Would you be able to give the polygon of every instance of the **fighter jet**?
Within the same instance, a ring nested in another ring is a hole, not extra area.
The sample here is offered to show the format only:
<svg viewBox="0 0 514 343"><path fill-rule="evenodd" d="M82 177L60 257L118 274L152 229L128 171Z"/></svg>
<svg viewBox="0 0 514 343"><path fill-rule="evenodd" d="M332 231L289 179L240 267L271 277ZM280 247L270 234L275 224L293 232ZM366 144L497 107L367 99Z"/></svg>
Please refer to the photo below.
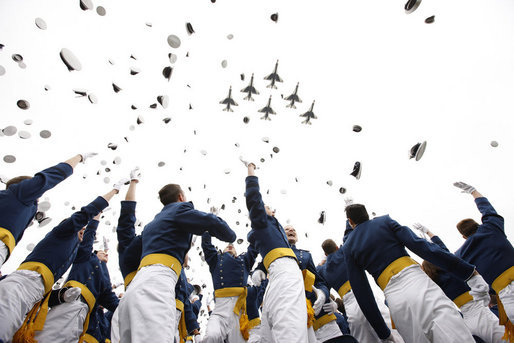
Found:
<svg viewBox="0 0 514 343"><path fill-rule="evenodd" d="M301 123L303 124L307 124L311 125L312 123L309 121L312 119L317 119L317 118L313 112L313 108L315 103L315 100L314 100L311 106L310 110L299 116L307 118Z"/></svg>
<svg viewBox="0 0 514 343"><path fill-rule="evenodd" d="M223 104L227 106L222 110L229 112L227 111L233 112L233 110L231 108L231 106L238 106L238 104L232 99L231 94L231 93L232 90L230 86L228 96L224 100L220 101L220 104Z"/></svg>
<svg viewBox="0 0 514 343"><path fill-rule="evenodd" d="M265 80L269 80L272 82L266 87L275 89L277 88L275 84L275 82L283 82L283 81L280 77L277 72L278 66L279 61L277 60L275 67L273 72L264 78Z"/></svg>
<svg viewBox="0 0 514 343"><path fill-rule="evenodd" d="M295 102L299 103L303 102L302 101L297 94L299 85L299 83L297 83L294 93L284 99L291 102L285 107L296 109Z"/></svg>
<svg viewBox="0 0 514 343"><path fill-rule="evenodd" d="M265 113L265 114L261 119L267 120L271 120L269 117L269 115L270 113L275 115L276 114L274 110L271 107L271 99L272 97L270 96L268 101L267 106L266 106L258 111L258 112Z"/></svg>
<svg viewBox="0 0 514 343"><path fill-rule="evenodd" d="M255 88L253 85L254 75L252 74L251 78L250 83L247 87L241 90L241 92L245 93L249 93L248 94L245 98L244 96L244 100L254 101L253 97L252 99L252 94L254 94L258 95L259 93Z"/></svg>

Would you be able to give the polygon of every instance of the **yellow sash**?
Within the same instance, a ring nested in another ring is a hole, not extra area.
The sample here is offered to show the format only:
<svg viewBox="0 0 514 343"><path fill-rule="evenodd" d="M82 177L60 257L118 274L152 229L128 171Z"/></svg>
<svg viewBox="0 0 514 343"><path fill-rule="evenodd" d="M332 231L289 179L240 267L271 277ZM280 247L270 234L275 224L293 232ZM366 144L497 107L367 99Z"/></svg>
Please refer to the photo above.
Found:
<svg viewBox="0 0 514 343"><path fill-rule="evenodd" d="M492 288L496 291L497 296L499 315L499 324L505 326L505 333L502 339L510 342L514 342L514 326L507 316L502 302L501 301L499 295L500 291L509 285L514 279L514 266L508 269L495 279L492 284Z"/></svg>
<svg viewBox="0 0 514 343"><path fill-rule="evenodd" d="M0 241L2 241L7 247L9 251L9 253L8 257L9 257L13 250L16 244L15 238L14 237L10 231L2 227L0 227Z"/></svg>
<svg viewBox="0 0 514 343"><path fill-rule="evenodd" d="M338 293L341 298L342 299L344 295L350 291L351 290L351 286L349 281L347 281L339 288Z"/></svg>
<svg viewBox="0 0 514 343"><path fill-rule="evenodd" d="M310 300L306 298L307 316L307 327L309 328L313 325L315 318L315 312L312 306L312 304Z"/></svg>
<svg viewBox="0 0 514 343"><path fill-rule="evenodd" d="M90 316L96 301L95 297L87 287L83 284L76 281L72 280L65 283L64 287L77 287L81 289L81 294L85 299L88 306L88 312L83 325L83 331L79 339L79 343L86 342L88 343L93 342L98 343L96 339L93 341L89 340L93 337L86 333L87 329L88 329Z"/></svg>
<svg viewBox="0 0 514 343"><path fill-rule="evenodd" d="M285 257L286 256L294 258L296 261L296 256L291 248L276 248L267 253L263 260L263 263L266 269L267 270L270 264L275 260L281 257Z"/></svg>
<svg viewBox="0 0 514 343"><path fill-rule="evenodd" d="M179 331L179 335L182 343L187 339L188 334L186 325L185 321L184 304L183 302L177 299L176 300L176 308L181 311L181 316L179 320L179 325L178 327Z"/></svg>
<svg viewBox="0 0 514 343"><path fill-rule="evenodd" d="M86 343L99 343L97 339L94 337L86 333L82 338L83 342Z"/></svg>
<svg viewBox="0 0 514 343"><path fill-rule="evenodd" d="M45 290L45 294L51 290L54 283L54 276L50 269L45 265L43 263L37 262L24 262L26 263L22 263L19 267L18 270L30 270L34 271L38 273L42 276Z"/></svg>
<svg viewBox="0 0 514 343"><path fill-rule="evenodd" d="M44 298L33 306L31 310L27 315L24 322L20 328L15 334L12 341L14 343L38 343L35 339L35 332L43 330L43 329L48 311L48 304L51 292L48 292Z"/></svg>
<svg viewBox="0 0 514 343"><path fill-rule="evenodd" d="M137 272L138 271L134 271L130 273L124 278L125 291L126 290L128 286L131 282L135 276Z"/></svg>
<svg viewBox="0 0 514 343"><path fill-rule="evenodd" d="M303 270L302 271L302 275L303 275L305 291L311 292L313 291L312 287L313 287L315 280L315 275L310 271L306 269L305 269Z"/></svg>
<svg viewBox="0 0 514 343"><path fill-rule="evenodd" d="M383 271L378 278L377 283L383 291L387 285L392 277L410 265L419 264L409 256L403 256L394 261L389 265Z"/></svg>
<svg viewBox="0 0 514 343"><path fill-rule="evenodd" d="M145 256L141 261L138 270L139 270L143 267L150 265L157 264L161 264L166 266L174 270L179 277L182 269L181 263L176 258L172 256L167 254L162 254L156 253L154 254L150 254Z"/></svg>
<svg viewBox="0 0 514 343"><path fill-rule="evenodd" d="M473 298L468 291L453 299L453 301L456 305L456 306L460 308L461 307L468 302L473 300Z"/></svg>
<svg viewBox="0 0 514 343"><path fill-rule="evenodd" d="M313 327L315 331L316 331L323 326L328 323L337 319L334 313L329 313L331 314L326 314L319 318L314 320Z"/></svg>

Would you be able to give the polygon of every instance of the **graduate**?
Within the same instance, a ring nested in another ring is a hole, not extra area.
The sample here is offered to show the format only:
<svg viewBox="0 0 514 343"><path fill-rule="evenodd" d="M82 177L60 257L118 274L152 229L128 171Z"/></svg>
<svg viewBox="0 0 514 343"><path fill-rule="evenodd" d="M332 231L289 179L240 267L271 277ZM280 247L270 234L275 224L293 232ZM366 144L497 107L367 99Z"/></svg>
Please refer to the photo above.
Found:
<svg viewBox="0 0 514 343"><path fill-rule="evenodd" d="M379 338L391 342L397 342L386 324L378 308L366 276L365 271L369 272L383 291L395 326L406 342L472 342L473 338L455 306L442 291L421 269L419 265L408 255L406 248L427 260L452 273L461 280L468 280L471 289L479 283L480 277L473 266L437 246L418 237L407 227L401 225L386 215L371 220L363 204L351 204L344 209L353 231L348 237L343 247L349 280L358 303L366 317L377 333Z"/></svg>
<svg viewBox="0 0 514 343"><path fill-rule="evenodd" d="M247 252L238 255L233 245L229 244L220 255L211 241L211 235L206 231L202 236L202 249L211 274L214 288L215 302L216 306L209 319L207 326L205 335L202 342L207 343L232 343L245 342L241 330L241 326L244 327L248 321L246 310L246 301L247 291L246 286L249 274L253 267L256 257L258 253L252 245L249 245Z"/></svg>
<svg viewBox="0 0 514 343"><path fill-rule="evenodd" d="M18 269L0 282L0 339L8 343L19 328L18 338L22 340L25 336L34 337L35 331L43 330L44 322L48 307L48 300L52 286L68 269L75 258L79 244L82 239L85 225L95 216L107 207L109 202L119 191L121 185L117 184L114 189L103 196L100 196L52 229L35 247Z"/></svg>
<svg viewBox="0 0 514 343"><path fill-rule="evenodd" d="M120 341L124 343L152 341L161 342L172 342L175 336L174 330L176 323L176 304L171 300L175 298L175 287L181 272L185 256L190 248L193 234L199 235L208 230L214 236L224 241L231 242L235 241L236 235L222 219L214 215L196 210L191 202L186 202L186 197L180 186L176 184L168 184L159 191L159 198L164 207L151 222L146 225L142 233L142 257L138 271L120 302L119 313L119 321Z"/></svg>
<svg viewBox="0 0 514 343"><path fill-rule="evenodd" d="M479 337L484 341L490 343L501 343L505 328L498 324L498 318L489 310L488 306L490 301L489 290L486 286L483 292L476 292L469 287L466 283L447 272L427 261L423 261L422 266L423 271L440 287L450 300L452 300L459 309L462 314L465 323L473 335ZM449 252L449 250L440 238L434 234L424 226L418 223L414 223L413 228L427 235L433 243L437 244L444 250Z"/></svg>
<svg viewBox="0 0 514 343"><path fill-rule="evenodd" d="M248 240L257 250L263 258L263 263L269 277L269 281L264 295L261 319L261 337L264 341L269 336L276 342L303 343L308 343L307 324L307 310L305 300L305 290L302 276L295 253L291 248L282 226L274 216L274 211L264 205L260 191L258 179L255 175L255 164L242 162L247 166L248 173L245 196L252 229L248 235ZM264 279L266 275L261 271L256 271L259 279Z"/></svg>
<svg viewBox="0 0 514 343"><path fill-rule="evenodd" d="M38 200L46 191L51 189L71 175L79 162L84 162L89 158L97 154L95 153L86 153L72 157L64 162L42 171L36 174L32 177L28 176L20 176L10 179L6 184L6 190L0 191L0 268L12 253L13 250L22 237L25 230L33 220L37 210L38 204Z"/></svg>
<svg viewBox="0 0 514 343"><path fill-rule="evenodd" d="M455 252L457 256L470 263L476 265L478 271L498 296L499 319L500 324L505 326L505 338L514 343L514 248L505 235L504 220L496 211L487 199L472 186L462 182L455 182L454 186L473 196L475 203L482 216L482 224L480 225L472 219L463 219L457 224L457 228L465 240L464 244Z"/></svg>

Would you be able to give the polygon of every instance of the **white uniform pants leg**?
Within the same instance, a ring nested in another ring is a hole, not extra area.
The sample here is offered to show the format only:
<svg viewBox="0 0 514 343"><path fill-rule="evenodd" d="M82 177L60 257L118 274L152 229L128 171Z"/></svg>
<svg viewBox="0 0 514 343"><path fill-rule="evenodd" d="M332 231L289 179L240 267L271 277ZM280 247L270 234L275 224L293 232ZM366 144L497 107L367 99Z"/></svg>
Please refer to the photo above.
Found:
<svg viewBox="0 0 514 343"><path fill-rule="evenodd" d="M390 309L391 315L396 327L405 341L420 343L424 342L451 343L474 342L470 332L452 301L448 299L442 291L421 269L417 264L406 268L396 275L392 277L384 291L386 301Z"/></svg>
<svg viewBox="0 0 514 343"><path fill-rule="evenodd" d="M239 316L236 315L233 310L238 298L239 297L232 297L216 298L215 303L215 307L208 321L207 325L206 332L201 343L222 343L226 341L228 343L241 343L245 342L240 331L239 322Z"/></svg>
<svg viewBox="0 0 514 343"><path fill-rule="evenodd" d="M248 343L259 343L264 342L261 338L261 323L250 330L249 335Z"/></svg>
<svg viewBox="0 0 514 343"><path fill-rule="evenodd" d="M0 267L2 267L6 260L9 254L9 251L7 246L1 241L0 242Z"/></svg>
<svg viewBox="0 0 514 343"><path fill-rule="evenodd" d="M319 342L317 338L314 330L312 326L309 329L309 327L307 328L308 338L308 343L319 343Z"/></svg>
<svg viewBox="0 0 514 343"><path fill-rule="evenodd" d="M23 323L26 315L33 307L33 306L43 298L44 294L44 286L42 278L40 274L34 271L26 270L17 270L6 277L4 280L0 281L0 340L6 342L10 342L13 336Z"/></svg>
<svg viewBox="0 0 514 343"><path fill-rule="evenodd" d="M315 333L316 337L319 342L324 342L331 339L342 336L343 334L340 329L335 320L332 321L327 323L321 327L316 330Z"/></svg>
<svg viewBox="0 0 514 343"><path fill-rule="evenodd" d="M273 339L277 342L300 343L307 343L308 339L307 330L307 313L303 277L296 260L288 257L283 257L277 259L270 264L268 270L269 278L269 282L264 295L262 315L262 323L267 325L266 330L271 330Z"/></svg>
<svg viewBox="0 0 514 343"><path fill-rule="evenodd" d="M180 310L176 309L176 317L175 333L175 342L178 343L180 342L180 336L179 327L180 321L182 314L182 313Z"/></svg>
<svg viewBox="0 0 514 343"><path fill-rule="evenodd" d="M464 321L466 325L470 330L472 334L477 336L488 343L501 343L505 330L504 326L500 325L498 319L482 301L478 301L472 300L461 307L460 310L463 316Z"/></svg>
<svg viewBox="0 0 514 343"><path fill-rule="evenodd" d="M348 322L351 335L360 342L381 342L378 336L366 318L359 306L353 292L349 292L343 296L343 301L348 319Z"/></svg>
<svg viewBox="0 0 514 343"><path fill-rule="evenodd" d="M505 309L507 316L511 322L512 323L514 323L514 281L512 281L509 285L502 290L498 294L503 305Z"/></svg>
<svg viewBox="0 0 514 343"><path fill-rule="evenodd" d="M88 305L79 300L69 303L63 303L50 309L47 316L43 330L36 332L35 338L38 342L45 343L43 342L61 343L78 342L79 338L83 331L84 322L88 312Z"/></svg>
<svg viewBox="0 0 514 343"><path fill-rule="evenodd" d="M114 312L111 321L111 342L114 343L120 343L119 326L119 316L118 307Z"/></svg>
<svg viewBox="0 0 514 343"><path fill-rule="evenodd" d="M169 343L174 343L174 334L176 309L175 300L175 287L178 278L176 273L170 268L160 264L145 266L137 273L119 304L119 317L120 341L124 343L156 342Z"/></svg>

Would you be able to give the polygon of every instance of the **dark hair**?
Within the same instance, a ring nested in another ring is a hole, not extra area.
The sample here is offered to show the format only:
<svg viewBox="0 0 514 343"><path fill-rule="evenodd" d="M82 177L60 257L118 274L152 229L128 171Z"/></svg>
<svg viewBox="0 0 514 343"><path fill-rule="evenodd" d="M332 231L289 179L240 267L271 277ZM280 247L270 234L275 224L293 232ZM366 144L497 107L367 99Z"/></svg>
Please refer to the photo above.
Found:
<svg viewBox="0 0 514 343"><path fill-rule="evenodd" d="M473 219L468 218L468 219L461 220L456 226L459 232L466 238L474 234L477 230L479 226L478 222L477 224Z"/></svg>
<svg viewBox="0 0 514 343"><path fill-rule="evenodd" d="M370 219L366 209L364 205L360 204L353 204L346 207L345 210L347 218L352 220L356 225L358 225Z"/></svg>
<svg viewBox="0 0 514 343"><path fill-rule="evenodd" d="M427 275L433 280L431 281L437 282L439 275L440 268L428 261L424 260L422 263L422 268Z"/></svg>
<svg viewBox="0 0 514 343"><path fill-rule="evenodd" d="M337 250L338 248L336 242L331 239L326 239L322 244L321 246L324 252L327 256L331 254Z"/></svg>
<svg viewBox="0 0 514 343"><path fill-rule="evenodd" d="M7 189L12 185L17 184L23 181L24 180L30 179L33 177L29 176L19 176L11 179L6 183L6 189Z"/></svg>
<svg viewBox="0 0 514 343"><path fill-rule="evenodd" d="M180 186L181 185L173 184L168 184L161 188L159 192L159 197L162 204L166 206L167 205L171 203L177 202L179 200L179 196L184 193L183 192Z"/></svg>
<svg viewBox="0 0 514 343"><path fill-rule="evenodd" d="M344 303L342 299L338 298L336 298L335 301L338 307L337 309L340 313L344 314L346 313L345 310Z"/></svg>

